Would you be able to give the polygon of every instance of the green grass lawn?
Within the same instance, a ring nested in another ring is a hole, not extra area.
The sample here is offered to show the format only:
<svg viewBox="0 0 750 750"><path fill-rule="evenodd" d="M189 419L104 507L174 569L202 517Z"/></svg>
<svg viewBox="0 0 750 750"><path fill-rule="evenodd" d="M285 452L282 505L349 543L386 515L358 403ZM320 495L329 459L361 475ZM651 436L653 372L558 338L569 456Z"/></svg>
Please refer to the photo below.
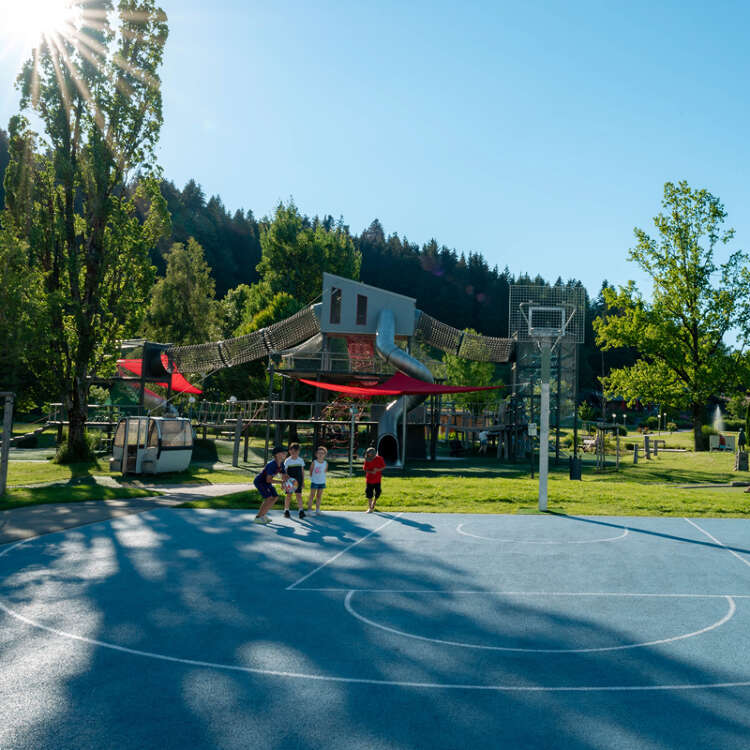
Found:
<svg viewBox="0 0 750 750"><path fill-rule="evenodd" d="M156 493L133 487L109 487L89 483L72 485L52 485L41 487L21 487L9 489L4 496L0 497L0 511L27 506L54 503L73 502L153 496Z"/></svg>
<svg viewBox="0 0 750 750"><path fill-rule="evenodd" d="M10 460L8 466L8 473L7 482L9 486L33 484L47 482L65 482L90 476L108 474L106 463L102 461L62 465L54 463L50 460L44 461L22 461Z"/></svg>
<svg viewBox="0 0 750 750"><path fill-rule="evenodd" d="M582 482L568 480L567 465L551 469L549 487L549 511L575 515L641 515L750 516L750 495L744 493L744 488L686 489L678 485L691 483L727 483L732 480L747 479L732 472L733 458L732 454L664 454L634 466L631 459L622 461L620 472L610 469L598 474L589 460L586 464ZM538 504L538 479L531 479L528 465L512 464L499 465L491 460L470 459L465 461L414 462L405 475L396 471L385 473L383 483L384 493L378 505L379 509L391 511L477 513L536 513ZM331 471L331 479L324 495L323 507L332 510L362 510L366 508L361 470L351 479L344 465L340 464ZM258 493L254 489L226 496L186 503L184 507L257 508L260 500Z"/></svg>
<svg viewBox="0 0 750 750"><path fill-rule="evenodd" d="M106 459L92 462L62 465L49 461L9 461L6 495L0 498L0 510L38 504L152 496L159 493L143 488L143 484L173 485L193 484L197 485L251 482L254 475L247 471L212 469L194 465L184 472L152 476L124 477L118 473L110 473ZM97 485L96 477L106 477L116 482L118 486ZM37 486L43 483L49 483L43 486Z"/></svg>
<svg viewBox="0 0 750 750"><path fill-rule="evenodd" d="M739 488L706 490L670 488L632 482L598 482L587 478L580 483L552 476L549 486L549 511L574 515L639 515L750 516L750 498ZM390 511L477 513L537 513L538 482L529 478L427 477L386 477L383 483L384 493L378 504L378 509ZM330 510L362 510L366 508L363 478L332 479L324 495L323 508ZM252 490L221 497L187 503L182 507L205 508L258 508L260 499L258 493Z"/></svg>
<svg viewBox="0 0 750 750"><path fill-rule="evenodd" d="M685 489L679 485L702 484L726 484L738 480L750 481L750 475L733 472L734 456L729 453L663 452L649 461L642 456L637 466L632 463L632 452L622 451L619 472L613 466L596 473L591 454L584 456L583 482L571 482L567 475L567 460L550 470L549 510L568 514L654 515L750 515L750 496L740 488ZM529 463L500 464L491 458L470 458L465 459L411 462L405 475L398 471L387 472L384 478L384 493L379 506L385 510L512 513L531 513L537 510L538 479L531 479ZM106 459L87 464L58 465L51 462L10 461L9 470L10 498L0 508L27 504L97 498L143 496L142 484L195 484L250 483L263 462L263 440L254 438L248 461L239 471L195 464L188 471L174 474L122 479L119 474L110 474ZM330 482L323 499L325 508L354 511L365 507L360 461L355 468L355 478L349 478L347 460L330 460ZM187 507L258 507L258 493L251 489L242 493L190 503ZM220 463L231 461L231 442L218 440L214 455ZM92 477L108 476L122 483L120 487L97 486ZM675 433L670 444L676 446L692 439L691 433ZM39 482L58 482L50 487L21 487ZM621 447L633 437L621 438ZM614 455L607 459L613 465Z"/></svg>

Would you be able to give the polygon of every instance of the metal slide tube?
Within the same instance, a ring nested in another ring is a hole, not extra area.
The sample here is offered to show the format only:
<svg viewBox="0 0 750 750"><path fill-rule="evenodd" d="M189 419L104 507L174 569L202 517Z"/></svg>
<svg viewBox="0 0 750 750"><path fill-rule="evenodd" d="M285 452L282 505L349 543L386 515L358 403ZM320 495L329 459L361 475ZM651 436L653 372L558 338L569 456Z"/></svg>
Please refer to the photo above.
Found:
<svg viewBox="0 0 750 750"><path fill-rule="evenodd" d="M376 328L375 351L386 363L390 363L401 371L410 376L423 381L433 383L435 378L427 367L398 346L395 341L395 318L393 312L388 309L383 309L379 314ZM384 414L379 423L378 442L378 448L384 437L391 436L398 445L399 439L397 429L399 419L406 419L408 412L424 401L427 395L415 395L402 396L386 405ZM402 465L405 454L405 445L401 444L397 464Z"/></svg>

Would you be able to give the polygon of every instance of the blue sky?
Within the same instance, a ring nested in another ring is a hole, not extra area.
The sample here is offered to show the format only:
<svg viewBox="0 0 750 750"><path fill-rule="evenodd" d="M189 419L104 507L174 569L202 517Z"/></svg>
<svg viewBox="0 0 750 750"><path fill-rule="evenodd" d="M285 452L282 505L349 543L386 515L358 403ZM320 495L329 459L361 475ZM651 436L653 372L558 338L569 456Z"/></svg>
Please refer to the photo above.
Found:
<svg viewBox="0 0 750 750"><path fill-rule="evenodd" d="M165 175L181 186L191 177L200 182L208 195L219 193L229 209L250 208L260 217L291 196L303 212L340 214L357 234L377 216L385 228L420 244L432 238L459 251L480 251L491 264L547 277L580 278L594 295L605 277L615 284L642 277L626 258L634 225L648 229L659 208L664 181L685 179L720 196L738 233L732 247L750 248L747 128L750 69L747 47L750 6L741 2L604 3L600 2L336 2L161 0L170 18L170 37L163 74L166 113L159 154ZM8 53L0 55L0 122L4 126L18 103L12 84L19 60Z"/></svg>

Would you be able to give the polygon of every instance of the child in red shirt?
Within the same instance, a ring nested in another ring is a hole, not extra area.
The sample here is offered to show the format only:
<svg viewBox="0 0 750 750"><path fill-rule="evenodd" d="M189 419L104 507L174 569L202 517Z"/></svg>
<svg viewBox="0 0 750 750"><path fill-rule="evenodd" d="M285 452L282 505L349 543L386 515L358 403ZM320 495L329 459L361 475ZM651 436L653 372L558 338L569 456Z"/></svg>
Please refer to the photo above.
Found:
<svg viewBox="0 0 750 750"><path fill-rule="evenodd" d="M375 448L368 448L365 454L364 469L366 476L366 488L365 493L368 500L368 509L366 512L371 513L374 511L377 500L381 494L381 487L382 471L386 464L383 458L377 454Z"/></svg>

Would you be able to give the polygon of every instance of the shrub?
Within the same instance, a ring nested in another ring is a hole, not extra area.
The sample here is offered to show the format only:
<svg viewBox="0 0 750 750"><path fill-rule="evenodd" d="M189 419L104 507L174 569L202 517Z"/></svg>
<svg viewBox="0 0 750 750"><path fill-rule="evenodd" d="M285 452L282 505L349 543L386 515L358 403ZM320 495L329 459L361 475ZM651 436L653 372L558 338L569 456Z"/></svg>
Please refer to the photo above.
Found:
<svg viewBox="0 0 750 750"><path fill-rule="evenodd" d="M617 425L617 433L621 436L627 436L627 430L625 426L623 425Z"/></svg>
<svg viewBox="0 0 750 750"><path fill-rule="evenodd" d="M668 422L666 428L668 432L673 433L678 430L677 429L677 425L673 422Z"/></svg>
<svg viewBox="0 0 750 750"><path fill-rule="evenodd" d="M657 429L659 425L659 418L656 416L649 416L645 421L646 426L651 429Z"/></svg>
<svg viewBox="0 0 750 750"><path fill-rule="evenodd" d="M68 441L67 430L63 431L63 441L58 448L53 461L58 464L64 464L73 463L81 461L80 457L74 457L71 453ZM85 437L88 448L88 456L82 460L87 461L95 461L95 453L98 449L101 438L101 434L91 431L86 431Z"/></svg>
<svg viewBox="0 0 750 750"><path fill-rule="evenodd" d="M726 430L737 432L741 427L744 428L745 426L745 419L725 419L725 426Z"/></svg>
<svg viewBox="0 0 750 750"><path fill-rule="evenodd" d="M590 421L596 419L596 413L593 407L586 402L583 402L579 407L578 411L580 419L586 421Z"/></svg>

